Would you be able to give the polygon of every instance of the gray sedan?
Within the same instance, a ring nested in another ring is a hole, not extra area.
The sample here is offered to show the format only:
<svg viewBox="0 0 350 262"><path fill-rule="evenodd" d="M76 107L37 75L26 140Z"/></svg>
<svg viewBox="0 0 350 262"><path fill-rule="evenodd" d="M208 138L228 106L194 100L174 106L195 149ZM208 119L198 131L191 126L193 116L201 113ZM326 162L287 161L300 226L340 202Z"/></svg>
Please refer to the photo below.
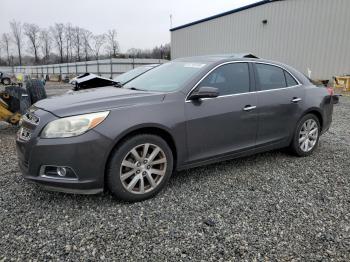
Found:
<svg viewBox="0 0 350 262"><path fill-rule="evenodd" d="M285 147L298 156L308 156L316 149L320 135L328 130L332 120L333 104L338 102L332 89L315 85L305 76L289 66L274 62L253 58L249 55L218 55L178 59L160 66L125 84L122 88L108 87L47 99L40 101L24 116L17 140L17 148L20 167L25 178L52 190L76 193L99 193L107 187L117 198L128 201L139 201L152 197L163 188L175 170L180 170Z"/></svg>

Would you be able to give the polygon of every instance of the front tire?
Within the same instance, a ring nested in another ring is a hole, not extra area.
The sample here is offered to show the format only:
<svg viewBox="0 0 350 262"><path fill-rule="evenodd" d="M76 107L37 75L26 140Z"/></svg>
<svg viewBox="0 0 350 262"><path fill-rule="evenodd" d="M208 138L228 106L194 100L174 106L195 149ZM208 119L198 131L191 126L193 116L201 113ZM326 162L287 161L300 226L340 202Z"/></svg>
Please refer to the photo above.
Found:
<svg viewBox="0 0 350 262"><path fill-rule="evenodd" d="M321 128L319 120L314 114L307 114L300 119L297 125L290 148L294 154L298 156L303 157L311 155L318 145L320 134Z"/></svg>
<svg viewBox="0 0 350 262"><path fill-rule="evenodd" d="M132 202L142 201L151 197L159 193L164 187L168 181L173 171L173 157L171 149L165 141L159 136L148 134L142 134L131 137L120 144L114 151L109 162L107 172L107 185L112 194L117 198L125 201Z"/></svg>

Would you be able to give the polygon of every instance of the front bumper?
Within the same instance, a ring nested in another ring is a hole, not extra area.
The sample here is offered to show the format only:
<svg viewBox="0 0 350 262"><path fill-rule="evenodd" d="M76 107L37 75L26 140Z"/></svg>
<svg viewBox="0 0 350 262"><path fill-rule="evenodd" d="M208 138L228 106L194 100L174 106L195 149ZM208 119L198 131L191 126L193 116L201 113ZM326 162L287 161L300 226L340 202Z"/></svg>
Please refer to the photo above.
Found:
<svg viewBox="0 0 350 262"><path fill-rule="evenodd" d="M32 136L29 141L24 141L18 137L16 141L16 146L19 163L19 166L25 179L38 184L47 189L57 191L69 193L96 194L103 191L104 187L104 174L106 162L111 144L111 140L93 130L91 130L84 134L76 137L69 138L47 139L42 139L39 135L40 131L36 130L41 128L37 127L33 132ZM70 179L62 177L49 177L41 174L41 166L62 166L71 168L76 175L76 179Z"/></svg>

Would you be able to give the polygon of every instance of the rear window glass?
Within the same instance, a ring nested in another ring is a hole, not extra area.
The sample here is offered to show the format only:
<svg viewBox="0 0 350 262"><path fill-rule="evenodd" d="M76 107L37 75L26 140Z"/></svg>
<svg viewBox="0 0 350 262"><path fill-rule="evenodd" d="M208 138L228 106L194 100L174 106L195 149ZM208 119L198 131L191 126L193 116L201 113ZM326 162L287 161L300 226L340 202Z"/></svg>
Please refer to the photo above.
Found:
<svg viewBox="0 0 350 262"><path fill-rule="evenodd" d="M257 78L257 80L260 86L261 90L266 90L277 89L286 87L286 82L284 74L284 70L278 67L270 65L264 64L256 64Z"/></svg>
<svg viewBox="0 0 350 262"><path fill-rule="evenodd" d="M285 76L287 85L287 87L289 87L294 86L299 84L297 82L288 72L284 71Z"/></svg>

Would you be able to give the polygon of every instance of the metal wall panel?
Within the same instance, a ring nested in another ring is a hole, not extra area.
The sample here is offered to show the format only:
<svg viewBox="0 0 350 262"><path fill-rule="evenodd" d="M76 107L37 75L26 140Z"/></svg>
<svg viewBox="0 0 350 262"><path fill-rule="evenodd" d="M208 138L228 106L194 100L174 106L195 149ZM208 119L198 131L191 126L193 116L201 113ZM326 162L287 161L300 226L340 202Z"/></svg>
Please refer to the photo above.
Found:
<svg viewBox="0 0 350 262"><path fill-rule="evenodd" d="M305 73L310 69L312 73L311 77L315 79L328 79L335 75L350 74L350 0L286 0L273 2L235 13L220 17L171 32L171 48L172 58L219 53L252 53L260 57L278 61L288 64ZM267 20L267 25L262 24L262 20Z"/></svg>

